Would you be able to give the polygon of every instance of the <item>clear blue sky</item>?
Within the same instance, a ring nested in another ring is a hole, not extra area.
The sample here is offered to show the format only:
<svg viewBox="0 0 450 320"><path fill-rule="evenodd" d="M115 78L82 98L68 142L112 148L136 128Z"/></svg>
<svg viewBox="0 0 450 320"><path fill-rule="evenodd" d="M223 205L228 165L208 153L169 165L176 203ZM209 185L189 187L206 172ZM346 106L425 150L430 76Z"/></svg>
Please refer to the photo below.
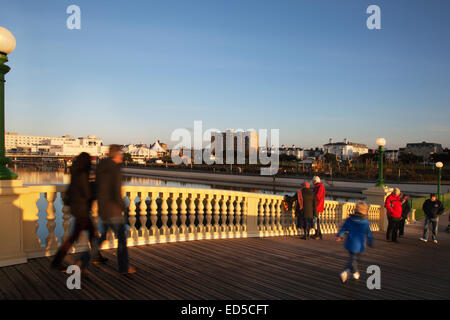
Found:
<svg viewBox="0 0 450 320"><path fill-rule="evenodd" d="M31 1L3 1L0 13L0 25L11 30L17 39L17 49L8 57L12 71L7 75L6 130L27 134L84 136L90 133L102 137L106 143L149 143L158 138L172 145L170 134L176 127L192 128L194 120L203 120L205 128L280 128L282 143L308 147L321 146L331 137L336 141L345 138L373 146L377 136L385 136L389 148L403 146L407 142L433 141L450 147L450 1L352 0L269 1L253 0L193 0L99 1L75 0ZM366 25L366 9L371 3L381 6L381 30L367 30ZM66 7L72 3L81 7L81 30L66 29Z"/></svg>

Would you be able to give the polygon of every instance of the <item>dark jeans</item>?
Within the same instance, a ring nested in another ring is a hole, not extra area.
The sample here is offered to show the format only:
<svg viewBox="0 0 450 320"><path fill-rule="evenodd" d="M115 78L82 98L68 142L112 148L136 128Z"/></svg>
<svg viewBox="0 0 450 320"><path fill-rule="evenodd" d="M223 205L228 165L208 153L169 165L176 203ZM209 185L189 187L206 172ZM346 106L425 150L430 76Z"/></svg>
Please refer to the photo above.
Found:
<svg viewBox="0 0 450 320"><path fill-rule="evenodd" d="M357 253L349 252L349 258L347 266L347 270L348 269L353 273L359 272L358 267L358 266L360 259L360 253Z"/></svg>
<svg viewBox="0 0 450 320"><path fill-rule="evenodd" d="M64 258L69 250L78 239L82 231L89 231L89 240L91 244L91 250L95 252L98 250L97 244L97 240L96 231L91 219L89 218L75 218L74 230L72 234L61 246L55 256L52 262L52 266L57 266L61 264ZM88 251L87 254L83 254L80 259L82 263L82 267L86 267L89 261L90 255Z"/></svg>
<svg viewBox="0 0 450 320"><path fill-rule="evenodd" d="M401 218L395 218L389 217L388 220L389 221L386 235L386 239L388 240L397 241L398 232L399 230L399 226Z"/></svg>
<svg viewBox="0 0 450 320"><path fill-rule="evenodd" d="M298 226L303 229L305 237L309 237L310 230L312 226L312 218L298 218Z"/></svg>
<svg viewBox="0 0 450 320"><path fill-rule="evenodd" d="M119 272L127 272L129 267L127 244L126 228L125 224L121 221L113 221L103 220L103 232L98 240L98 246L100 247L102 243L106 240L106 235L109 228L116 234L118 241L117 255L118 259Z"/></svg>
<svg viewBox="0 0 450 320"><path fill-rule="evenodd" d="M406 218L402 218L399 223L399 236L403 236L404 234L404 230Z"/></svg>
<svg viewBox="0 0 450 320"><path fill-rule="evenodd" d="M431 219L427 217L425 217L424 229L423 238L427 240L428 238L429 231L430 225L431 223L432 229L432 240L437 240L438 227L439 223L439 217L435 218L436 219Z"/></svg>
<svg viewBox="0 0 450 320"><path fill-rule="evenodd" d="M319 217L314 218L316 219L316 221L315 232L314 237L317 237L322 235L320 227L320 221Z"/></svg>

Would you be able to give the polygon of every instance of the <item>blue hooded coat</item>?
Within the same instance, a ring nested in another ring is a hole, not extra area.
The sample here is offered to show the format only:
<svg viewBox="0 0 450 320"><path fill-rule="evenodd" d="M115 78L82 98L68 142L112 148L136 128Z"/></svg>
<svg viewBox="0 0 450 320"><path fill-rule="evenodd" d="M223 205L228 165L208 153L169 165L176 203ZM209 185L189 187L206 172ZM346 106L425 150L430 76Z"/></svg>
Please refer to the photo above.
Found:
<svg viewBox="0 0 450 320"><path fill-rule="evenodd" d="M369 246L372 247L374 246L374 239L372 233L370 229L370 222L362 214L357 213L347 218L341 228L337 236L341 238L343 237L344 233L347 233L347 238L345 244L345 248L350 252L355 253L359 253L365 251L366 239L367 236Z"/></svg>

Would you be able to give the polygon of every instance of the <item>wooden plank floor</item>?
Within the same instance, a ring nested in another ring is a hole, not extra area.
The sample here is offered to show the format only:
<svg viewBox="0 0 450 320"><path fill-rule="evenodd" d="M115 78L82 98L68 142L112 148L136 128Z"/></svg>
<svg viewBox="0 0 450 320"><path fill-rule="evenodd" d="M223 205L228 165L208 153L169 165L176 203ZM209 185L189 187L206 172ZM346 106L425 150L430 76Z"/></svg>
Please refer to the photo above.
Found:
<svg viewBox="0 0 450 320"><path fill-rule="evenodd" d="M68 275L49 269L50 258L33 259L25 264L0 268L0 299L450 299L450 242L448 237L437 244L419 242L415 234L410 234L398 244L384 242L384 234L376 233L376 248L367 250L361 259L362 278L358 281L352 280L343 286L337 277L348 259L342 243L335 242L333 236L326 236L324 240L302 240L296 237L287 237L207 240L129 247L130 262L138 271L136 275L122 276L117 273L115 250L106 250L104 255L110 259L106 265L90 267L82 279L82 290L70 290L65 286ZM366 286L366 267L373 264L379 265L381 269L381 290L369 290ZM68 260L74 259L69 255Z"/></svg>

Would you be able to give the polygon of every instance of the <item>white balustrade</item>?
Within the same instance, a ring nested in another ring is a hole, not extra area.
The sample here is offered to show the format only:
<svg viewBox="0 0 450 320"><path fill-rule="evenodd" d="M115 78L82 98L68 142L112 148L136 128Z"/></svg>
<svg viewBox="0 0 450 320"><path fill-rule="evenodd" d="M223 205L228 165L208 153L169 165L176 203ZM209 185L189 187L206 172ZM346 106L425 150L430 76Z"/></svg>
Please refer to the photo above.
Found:
<svg viewBox="0 0 450 320"><path fill-rule="evenodd" d="M222 190L185 188L138 186L123 186L122 196L129 199L127 214L129 227L128 246L198 239L215 239L237 237L255 237L293 235L299 234L293 209L286 212L282 206L283 196ZM28 257L36 257L54 254L59 244L70 236L71 222L70 207L61 204L62 194L66 189L66 185L37 185L26 187L27 192L22 201L23 216L27 219L23 222L24 238L24 251ZM325 201L324 211L320 216L321 231L325 234L336 233L345 218L354 212L355 204L332 201ZM369 212L370 227L374 231L380 230L380 215L383 209L378 205L370 205ZM116 247L118 243L110 229L102 248ZM98 215L98 206L95 200L92 209L93 226L100 226L101 219ZM44 221L38 221L38 212L37 203L46 201L45 208L41 207L41 213L46 214ZM73 251L85 250L81 239ZM57 227L57 221L63 225Z"/></svg>

